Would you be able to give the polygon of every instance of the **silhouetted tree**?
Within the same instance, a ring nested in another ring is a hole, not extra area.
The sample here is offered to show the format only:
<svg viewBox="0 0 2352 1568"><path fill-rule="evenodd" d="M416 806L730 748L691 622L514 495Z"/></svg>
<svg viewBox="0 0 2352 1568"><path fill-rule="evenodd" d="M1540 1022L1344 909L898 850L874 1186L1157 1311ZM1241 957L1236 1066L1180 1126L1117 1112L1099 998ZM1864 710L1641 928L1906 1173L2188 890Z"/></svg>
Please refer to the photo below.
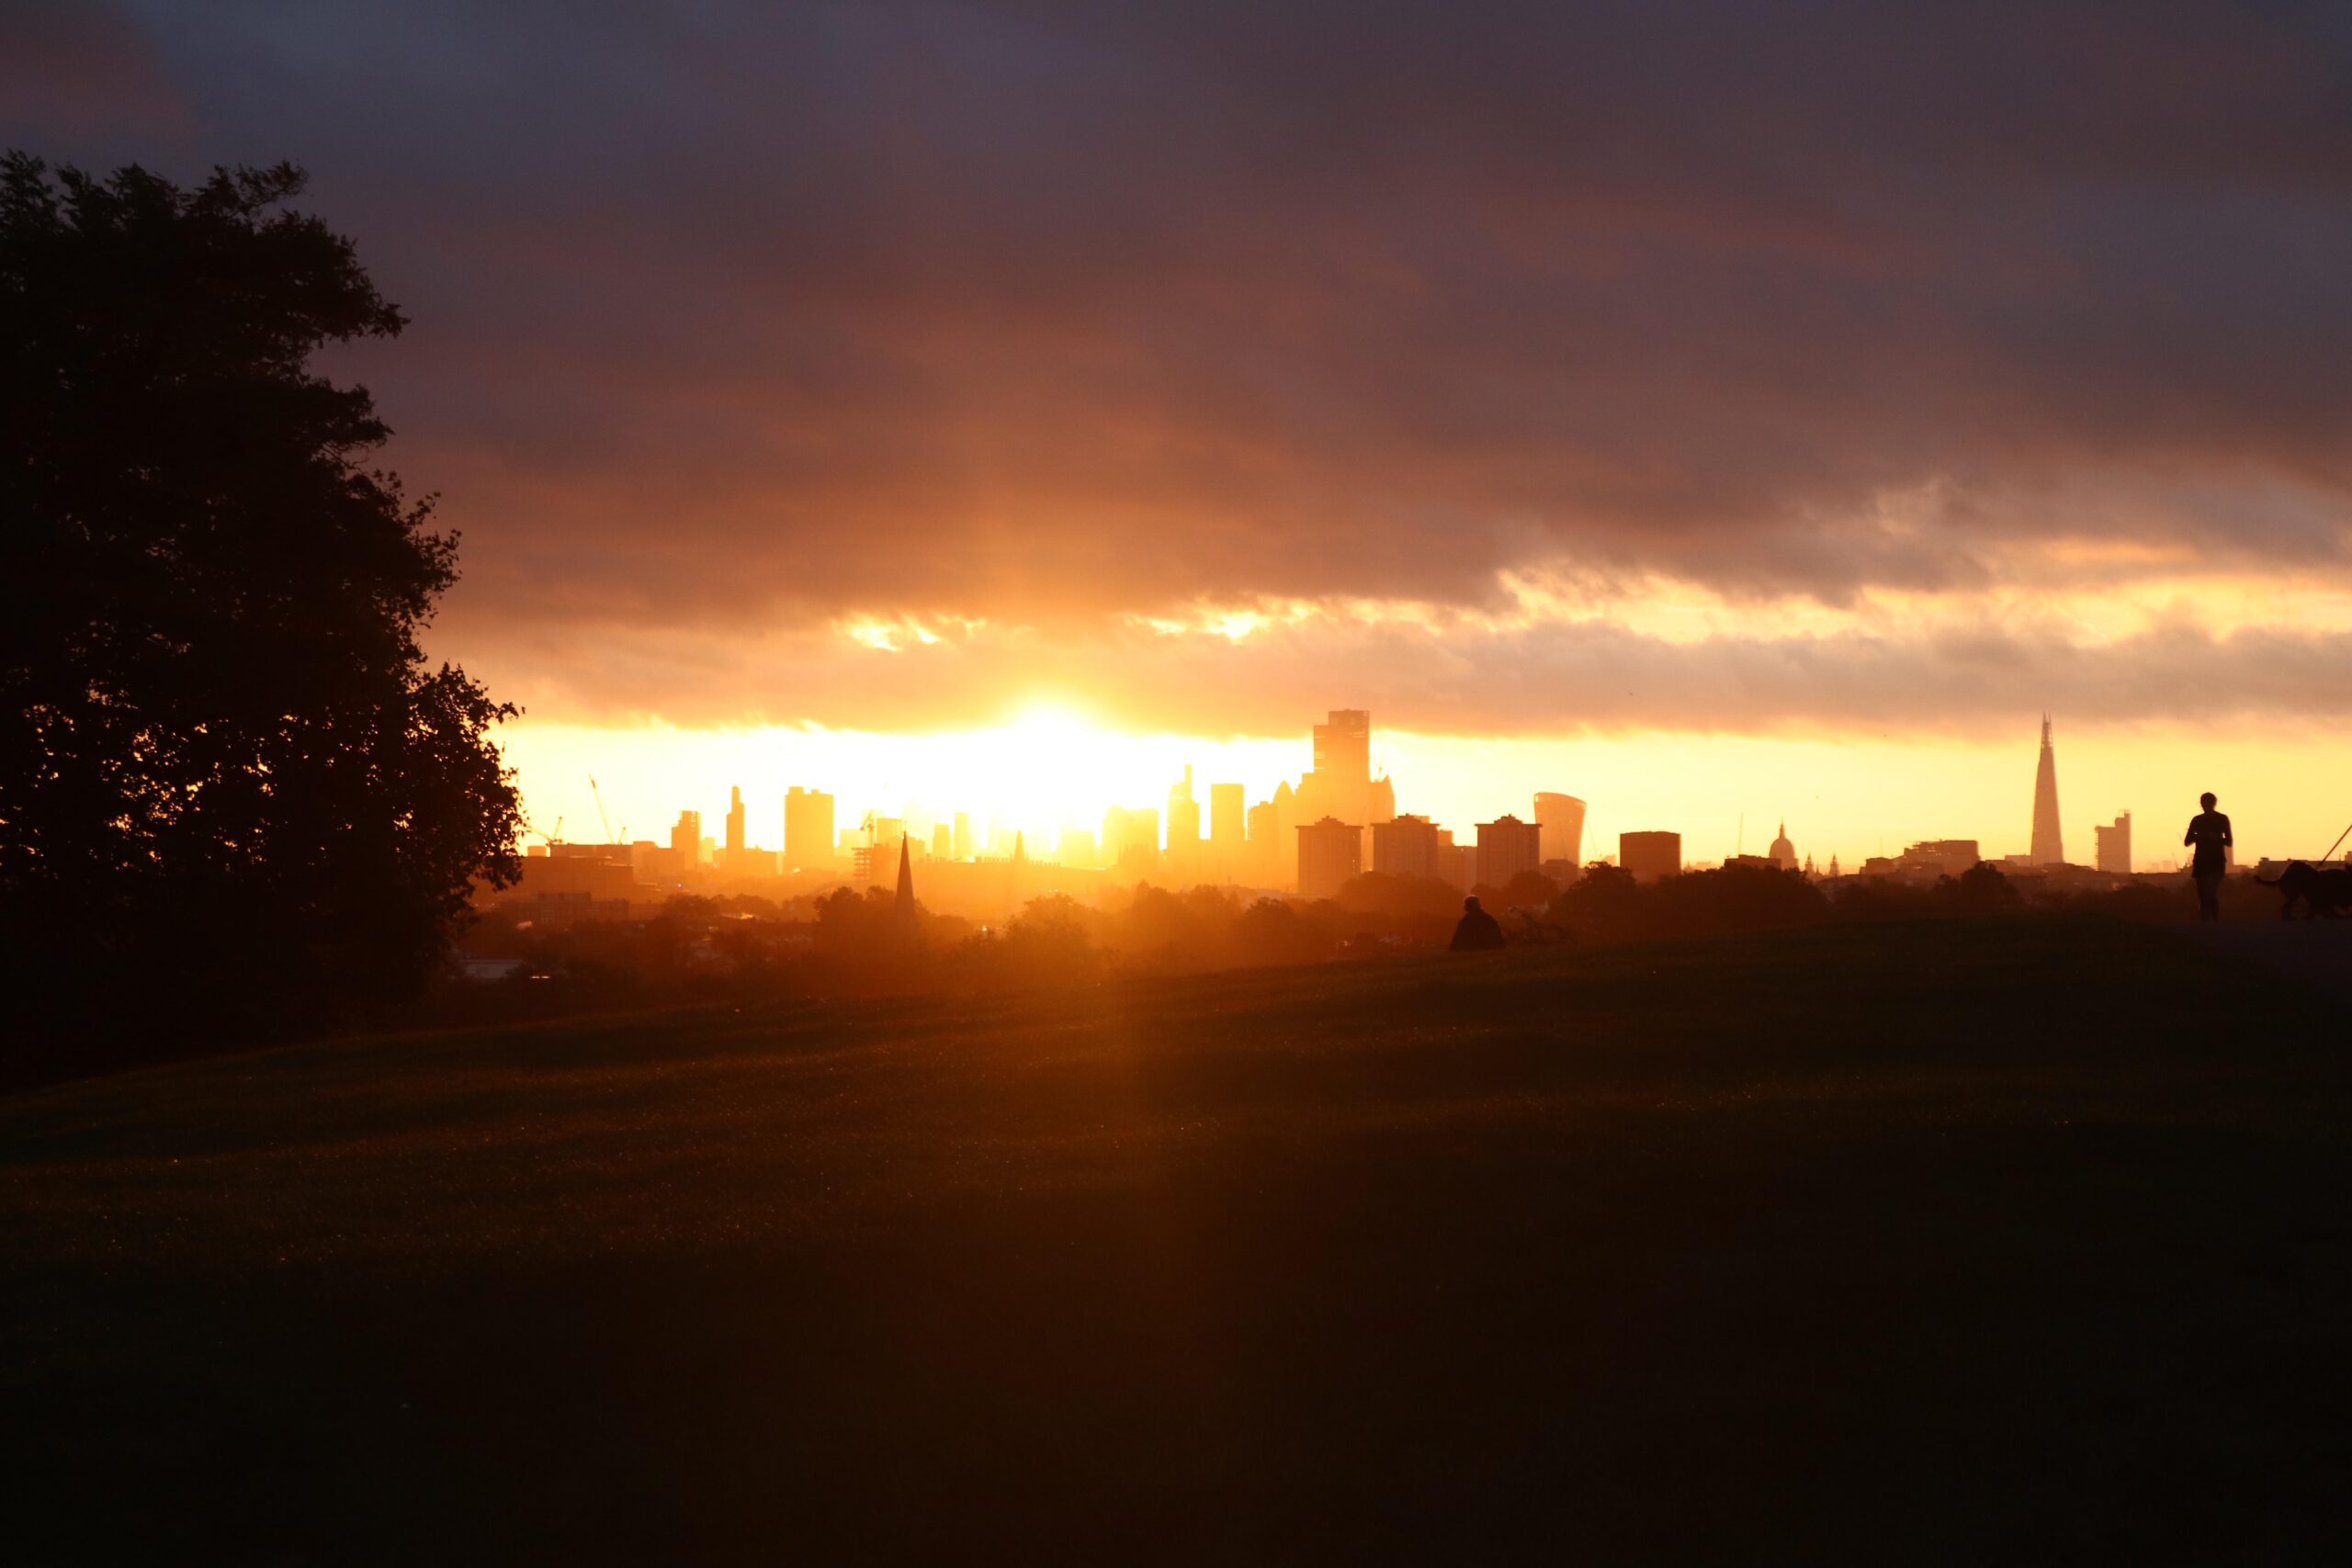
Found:
<svg viewBox="0 0 2352 1568"><path fill-rule="evenodd" d="M413 990L429 976L477 878L512 880L518 802L488 731L514 712L454 667L428 668L416 639L455 573L456 539L427 529L430 508L360 462L388 434L365 388L334 386L308 366L322 344L397 334L403 318L378 294L345 239L281 205L303 187L294 167L223 171L186 191L136 166L101 179L12 153L0 165L0 943L44 1045L166 1022L175 1047L206 1026L299 1027Z"/></svg>
<svg viewBox="0 0 2352 1568"><path fill-rule="evenodd" d="M1301 919L1296 909L1283 900L1270 897L1259 899L1241 911L1236 920L1233 933L1241 962L1253 964L1286 964L1316 962L1329 957L1338 945L1335 938Z"/></svg>
<svg viewBox="0 0 2352 1568"><path fill-rule="evenodd" d="M1158 967L1177 970L1213 966L1232 960L1231 931L1238 910L1234 896L1219 888L1203 886L1174 892L1147 884L1138 884L1127 907L1109 923L1109 945L1134 959L1148 958Z"/></svg>
<svg viewBox="0 0 2352 1568"><path fill-rule="evenodd" d="M1518 873L1494 895L1494 900L1499 908L1521 907L1536 909L1545 908L1557 897L1561 890L1558 884L1540 872L1531 870Z"/></svg>
<svg viewBox="0 0 2352 1568"><path fill-rule="evenodd" d="M1956 912L1972 915L1989 915L2013 912L2022 908L2024 901L2017 887L2005 874L1989 862L1979 861L1956 878L1948 876L1939 879L1933 892L1939 904Z"/></svg>
<svg viewBox="0 0 2352 1568"><path fill-rule="evenodd" d="M872 886L861 890L843 886L816 900L816 942L829 952L846 956L887 949L896 945L893 915L894 895L888 890Z"/></svg>
<svg viewBox="0 0 2352 1568"><path fill-rule="evenodd" d="M1654 890L1657 909L1657 926L1663 934L1680 935L1789 929L1827 919L1830 906L1822 892L1796 870L1747 865L1727 865L1662 879Z"/></svg>
<svg viewBox="0 0 2352 1568"><path fill-rule="evenodd" d="M1580 940L1603 942L1645 938L1785 929L1826 919L1832 912L1827 900L1815 885L1793 870L1733 865L1687 873L1644 886L1623 868L1595 863L1551 905L1550 919L1573 928Z"/></svg>
<svg viewBox="0 0 2352 1568"><path fill-rule="evenodd" d="M1547 918L1574 931L1581 942L1628 940L1650 934L1653 921L1649 890L1640 886L1631 872L1611 863L1595 862L1587 866L1582 874L1551 903Z"/></svg>
<svg viewBox="0 0 2352 1568"><path fill-rule="evenodd" d="M992 957L1011 979L1025 984L1083 982L1100 976L1103 955L1094 948L1090 934L1091 912L1066 895L1057 894L1030 900L1006 928Z"/></svg>

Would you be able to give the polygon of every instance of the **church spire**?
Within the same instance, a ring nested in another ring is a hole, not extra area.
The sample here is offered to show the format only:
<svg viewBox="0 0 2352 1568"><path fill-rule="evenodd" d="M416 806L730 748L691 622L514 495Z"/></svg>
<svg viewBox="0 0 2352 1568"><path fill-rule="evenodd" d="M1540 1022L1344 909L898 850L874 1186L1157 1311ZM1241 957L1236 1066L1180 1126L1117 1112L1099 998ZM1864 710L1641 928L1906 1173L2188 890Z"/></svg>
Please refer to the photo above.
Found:
<svg viewBox="0 0 2352 1568"><path fill-rule="evenodd" d="M916 907L908 836L901 832L901 852L892 913L894 921L904 933L911 934L916 926Z"/></svg>

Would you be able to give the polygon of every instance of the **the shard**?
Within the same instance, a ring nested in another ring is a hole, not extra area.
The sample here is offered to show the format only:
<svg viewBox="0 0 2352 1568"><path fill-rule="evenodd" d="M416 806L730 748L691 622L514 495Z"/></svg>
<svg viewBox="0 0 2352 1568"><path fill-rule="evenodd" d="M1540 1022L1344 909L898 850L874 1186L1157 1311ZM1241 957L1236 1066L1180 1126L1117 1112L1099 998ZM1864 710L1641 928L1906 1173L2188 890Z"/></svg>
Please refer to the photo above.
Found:
<svg viewBox="0 0 2352 1568"><path fill-rule="evenodd" d="M2041 742L2036 782L2030 860L2035 864L2058 864L2064 862L2051 718L2045 714L2042 721Z"/></svg>

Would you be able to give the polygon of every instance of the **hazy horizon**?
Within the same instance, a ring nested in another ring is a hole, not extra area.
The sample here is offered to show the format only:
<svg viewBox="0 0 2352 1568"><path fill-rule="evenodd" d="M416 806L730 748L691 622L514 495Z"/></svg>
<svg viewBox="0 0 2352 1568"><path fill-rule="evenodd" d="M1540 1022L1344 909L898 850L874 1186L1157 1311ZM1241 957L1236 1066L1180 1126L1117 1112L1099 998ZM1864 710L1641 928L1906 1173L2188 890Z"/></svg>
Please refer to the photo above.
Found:
<svg viewBox="0 0 2352 1568"><path fill-rule="evenodd" d="M504 735L537 830L592 842L604 837L587 780L595 777L616 832L666 843L678 810L700 810L707 836L720 837L730 786L743 789L751 844L778 848L785 789L814 786L836 796L838 826L852 829L865 809L896 816L911 804L943 819L959 810L1025 831L1038 854L1063 826L1097 833L1109 806L1160 809L1189 762L1204 815L1210 783L1242 783L1252 805L1312 765L1309 737L1204 739L1095 729L1069 710L1033 710L1025 721L927 735L607 728L522 721ZM1783 820L1799 856L1856 871L1863 859L1928 839L1978 839L1988 860L2028 850L2040 716L2007 744L1958 738L1860 740L1647 734L1564 740L1428 736L1388 730L1374 709L1373 767L1392 776L1399 811L1427 815L1467 842L1476 823L1509 812L1529 820L1535 790L1558 790L1588 800L1584 858L1613 857L1621 830L1679 830L1688 863L1762 852ZM2202 789L2215 789L2239 826L2239 860L2318 856L2344 828L2342 795L2308 768L2308 739L2250 735L2201 744L2165 729L2075 733L2060 718L2055 739L2067 861L2093 863L2093 828L2132 812L2135 868L2154 872L2187 863L2178 839Z"/></svg>

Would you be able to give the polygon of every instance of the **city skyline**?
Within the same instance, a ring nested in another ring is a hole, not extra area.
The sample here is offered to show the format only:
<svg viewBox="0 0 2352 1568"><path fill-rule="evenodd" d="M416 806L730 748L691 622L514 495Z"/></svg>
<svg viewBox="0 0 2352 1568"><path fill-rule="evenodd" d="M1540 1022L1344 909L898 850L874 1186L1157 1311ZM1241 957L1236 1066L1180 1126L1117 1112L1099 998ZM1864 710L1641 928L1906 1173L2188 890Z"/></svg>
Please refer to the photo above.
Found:
<svg viewBox="0 0 2352 1568"><path fill-rule="evenodd" d="M763 827L789 787L831 788L843 829L870 810L932 827L958 816L1051 844L1066 829L1098 832L1109 806L1164 813L1169 788L1193 767L1205 836L1215 784L1239 784L1250 812L1312 764L1309 722L1293 739L1216 742L1096 730L1070 713L1041 710L1005 728L919 737L787 731L752 738L640 732L616 752L605 731L570 731L546 750L522 745L523 788L535 825L545 831L560 817L573 840L594 820L585 768L596 765L616 823L673 819L684 799L722 812L734 779L753 801L752 841L776 850L776 829ZM1667 736L1541 745L1377 730L1371 766L1397 779L1396 810L1424 816L1464 837L1506 810L1531 820L1534 795L1563 789L1589 801L1582 859L1600 858L1623 831L1668 827L1681 833L1690 863L1719 863L1740 850L1743 815L1759 824L1784 818L1802 855L1854 865L1924 840L1973 838L1992 859L2030 852L2037 764L2032 715L2005 754L1989 749L1887 744L1859 756L1849 743L1748 742L1732 770L1708 768L1705 755L1726 746ZM2153 797L2169 747L2069 728L2064 823L2074 863L2091 864L2093 829L2126 811L2148 826L2136 848L2141 869L2170 866L2177 851L2161 823L2194 813L2196 792L2214 787L2240 820L2242 859L2314 854L2340 831L2328 795L2293 798L2307 784L2301 773L2265 774L2225 750L2201 775L2173 769L2189 796L2185 807ZM1520 773L1532 774L1523 794L1504 795ZM1906 787L1884 792L1882 781L1907 774ZM1766 836L1758 828L1746 840L1753 853ZM935 781L967 780L964 795Z"/></svg>
<svg viewBox="0 0 2352 1568"><path fill-rule="evenodd" d="M816 785L789 784L778 801L776 843L744 834L744 788L729 784L727 840L704 839L681 863L727 872L813 872L871 879L903 848L924 862L1007 861L1020 843L1031 863L1109 872L1128 880L1257 886L1325 896L1358 871L1406 872L1456 883L1499 885L1518 872L1616 861L1612 841L1671 840L1670 863L1683 870L1741 861L1818 868L1914 867L1950 863L1962 851L2011 867L2065 864L2109 873L2168 870L2177 860L2162 852L2134 857L2129 807L2092 825L2095 852L2070 862L2052 852L2059 831L2052 725L2043 715L2024 849L1998 833L1971 835L1925 822L1894 842L1850 853L1836 838L1792 846L1788 815L1781 812L1769 851L1747 851L1742 813L1730 852L1712 855L1655 805L1633 800L1598 817L1629 824L1589 833L1590 802L1559 790L1536 791L1516 808L1451 818L1427 806L1415 811L1416 782L1397 779L1374 760L1389 740L1367 709L1334 710L1307 728L1306 771L1265 787L1203 775L1188 761L1152 805L1104 804L1098 818L1065 812L1050 824L1020 810L1003 814L918 799L837 812L836 795ZM699 812L682 808L671 834L673 856L690 844ZM1066 716L1030 727L1033 740L1057 727L1067 739L1085 734ZM825 845L813 854L793 851L795 821L807 825L800 840ZM1335 831L1353 828L1353 847L1340 852ZM1367 820L1347 824L1334 806L1360 811ZM532 834L540 853L552 835L541 826ZM616 834L614 842L648 841L642 834ZM820 806L830 835L813 828ZM1300 858L1313 840L1312 865Z"/></svg>

